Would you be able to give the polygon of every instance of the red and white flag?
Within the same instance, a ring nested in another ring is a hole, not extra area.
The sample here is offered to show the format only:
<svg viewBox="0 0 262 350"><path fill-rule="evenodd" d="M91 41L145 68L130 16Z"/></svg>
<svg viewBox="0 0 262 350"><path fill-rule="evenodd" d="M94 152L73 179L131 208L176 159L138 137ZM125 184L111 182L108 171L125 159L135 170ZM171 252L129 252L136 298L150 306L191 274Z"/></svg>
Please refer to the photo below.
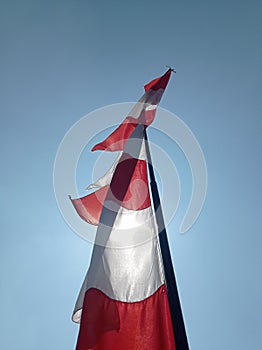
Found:
<svg viewBox="0 0 262 350"><path fill-rule="evenodd" d="M73 314L73 321L80 322L80 329L77 342L76 350L85 350L89 349L98 350L176 350L168 300L163 263L159 243L157 226L151 203L148 183L147 166L147 155L144 134L145 128L153 122L157 106L170 77L170 69L162 76L154 80L145 86L145 93L135 106L121 125L102 142L94 146L93 150L121 151L115 162L106 174L95 183L90 185L88 189L96 188L96 191L82 198L71 199L76 210L82 219L92 224L98 225L95 243L89 268L78 297Z"/></svg>

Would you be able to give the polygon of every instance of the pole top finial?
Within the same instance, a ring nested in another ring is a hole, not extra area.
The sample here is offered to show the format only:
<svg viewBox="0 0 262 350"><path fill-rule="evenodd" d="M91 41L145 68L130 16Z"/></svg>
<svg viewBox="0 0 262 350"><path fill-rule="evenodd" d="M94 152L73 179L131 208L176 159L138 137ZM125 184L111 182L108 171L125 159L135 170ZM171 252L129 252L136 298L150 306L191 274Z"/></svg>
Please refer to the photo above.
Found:
<svg viewBox="0 0 262 350"><path fill-rule="evenodd" d="M176 73L176 70L170 66L169 65L165 65L165 67L169 68L173 73Z"/></svg>

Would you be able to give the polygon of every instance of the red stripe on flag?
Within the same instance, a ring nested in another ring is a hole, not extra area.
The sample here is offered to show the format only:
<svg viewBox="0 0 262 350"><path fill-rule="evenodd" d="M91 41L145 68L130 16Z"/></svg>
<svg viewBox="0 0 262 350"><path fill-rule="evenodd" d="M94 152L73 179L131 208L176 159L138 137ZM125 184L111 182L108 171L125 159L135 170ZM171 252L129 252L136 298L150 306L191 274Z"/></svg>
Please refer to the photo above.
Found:
<svg viewBox="0 0 262 350"><path fill-rule="evenodd" d="M127 154L124 153L114 172L114 181L111 182L109 199L119 202L122 207L132 210L141 210L149 207L151 203L148 186L147 169L146 161L132 158ZM110 186L106 186L84 197L71 200L79 216L85 221L94 225L98 225L104 202ZM130 172L132 175L131 180L128 184L125 178L129 176ZM128 186L126 191L127 184Z"/></svg>
<svg viewBox="0 0 262 350"><path fill-rule="evenodd" d="M166 286L162 285L152 296L140 302L128 303L112 300L100 291L96 289L91 289L86 292L82 312L81 321L76 350L85 350L89 349L96 350L133 350L137 349L142 350L176 350L174 337L167 296Z"/></svg>
<svg viewBox="0 0 262 350"><path fill-rule="evenodd" d="M127 117L114 132L109 135L104 141L95 145L92 149L92 151L99 150L114 151L118 151L123 150L127 139L128 139L136 127L138 122L138 120L134 118L130 117Z"/></svg>
<svg viewBox="0 0 262 350"><path fill-rule="evenodd" d="M110 185L110 189L113 197L112 199L118 202L122 206L128 209L133 210L139 210L147 208L151 205L148 186L147 170L147 166L146 161L137 159L130 157L127 153L123 153L123 154L116 168Z"/></svg>
<svg viewBox="0 0 262 350"><path fill-rule="evenodd" d="M164 75L160 77L153 80L144 86L145 91L147 91L151 89L155 91L159 89L165 89L168 83L171 73L171 69L169 69Z"/></svg>
<svg viewBox="0 0 262 350"><path fill-rule="evenodd" d="M152 100L152 96L147 96L149 97L142 102L137 102L145 107L141 110L141 114L136 116L137 117L128 116L113 133L110 134L105 140L100 143L96 144L92 149L92 151L99 150L114 151L118 151L123 150L127 139L128 139L134 130L137 124L142 124L148 127L154 120L156 111L148 109L147 108L151 104L159 104L161 96L157 96L156 102ZM168 83L171 73L171 69L169 69L164 75L160 77L155 79L146 85L144 87L146 92L151 89L151 90L156 91L161 89L165 89Z"/></svg>
<svg viewBox="0 0 262 350"><path fill-rule="evenodd" d="M81 198L72 199L70 198L72 203L74 206L78 214L82 219L90 224L94 225L98 225L99 220L102 210L103 204L107 194L109 187L110 186L105 186L94 192L88 195Z"/></svg>
<svg viewBox="0 0 262 350"><path fill-rule="evenodd" d="M126 142L127 141L138 124L142 124L146 127L150 125L154 120L156 113L156 109L149 109L141 111L139 118L134 118L129 116L125 118L123 122L102 142L95 145L91 150L92 151L101 150L114 152L123 150Z"/></svg>

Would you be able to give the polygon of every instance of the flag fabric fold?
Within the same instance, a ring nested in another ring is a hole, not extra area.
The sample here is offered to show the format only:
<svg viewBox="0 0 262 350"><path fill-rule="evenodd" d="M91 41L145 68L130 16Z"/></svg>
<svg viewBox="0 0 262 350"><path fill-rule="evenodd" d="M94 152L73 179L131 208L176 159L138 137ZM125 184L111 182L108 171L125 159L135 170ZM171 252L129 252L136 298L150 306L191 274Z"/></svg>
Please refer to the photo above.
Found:
<svg viewBox="0 0 262 350"><path fill-rule="evenodd" d="M146 127L150 125L154 121L157 106L159 103L166 87L168 83L171 73L171 69L169 69L162 77L155 79L146 85L145 86L145 93L136 104L129 114L116 130L112 133L102 142L96 145L92 149L92 151L98 150L115 151L119 151L124 149L125 143L135 129L138 124L142 124Z"/></svg>
<svg viewBox="0 0 262 350"><path fill-rule="evenodd" d="M85 350L89 349L98 350L135 350L176 350L167 294L163 264L158 237L158 229L151 203L148 183L147 164L147 158L144 135L144 130L154 119L157 106L159 102L170 77L171 69L161 76L145 86L145 93L121 125L102 142L94 146L93 150L121 151L116 160L107 173L95 183L87 187L96 191L81 198L71 199L73 205L81 218L89 223L98 225L95 244L93 250L90 265L78 296L72 318L76 322L80 322L80 328L77 342L76 350Z"/></svg>
<svg viewBox="0 0 262 350"><path fill-rule="evenodd" d="M143 140L139 155L137 159L126 153L120 152L112 166L103 177L93 184L89 185L87 189L92 189L97 188L96 191L81 198L71 199L73 205L81 218L91 224L98 225L105 199L109 191L111 191L116 201L119 196L118 192L122 189L121 185L129 168L136 164L132 172L132 177L129 183L124 199L121 200L121 207L132 210L140 210L148 208L150 204L150 199L148 187L147 166L146 162L145 145ZM114 173L117 178L116 184L114 187L110 184Z"/></svg>

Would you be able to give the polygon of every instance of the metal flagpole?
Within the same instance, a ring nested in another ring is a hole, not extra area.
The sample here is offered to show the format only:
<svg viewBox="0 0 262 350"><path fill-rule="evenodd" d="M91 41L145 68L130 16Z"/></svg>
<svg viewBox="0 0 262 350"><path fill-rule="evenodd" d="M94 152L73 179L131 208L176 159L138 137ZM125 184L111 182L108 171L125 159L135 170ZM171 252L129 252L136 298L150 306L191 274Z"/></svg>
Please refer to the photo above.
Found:
<svg viewBox="0 0 262 350"><path fill-rule="evenodd" d="M189 350L189 347L183 317L176 281L173 265L172 261L168 242L167 233L165 227L162 209L158 190L153 167L146 130L145 131L145 141L146 149L148 160L148 166L150 178L150 183L153 202L154 206L154 210L156 215L156 221L158 226L161 230L159 234L159 240L163 261L166 282L168 294L168 298L174 333L176 346L176 350Z"/></svg>

